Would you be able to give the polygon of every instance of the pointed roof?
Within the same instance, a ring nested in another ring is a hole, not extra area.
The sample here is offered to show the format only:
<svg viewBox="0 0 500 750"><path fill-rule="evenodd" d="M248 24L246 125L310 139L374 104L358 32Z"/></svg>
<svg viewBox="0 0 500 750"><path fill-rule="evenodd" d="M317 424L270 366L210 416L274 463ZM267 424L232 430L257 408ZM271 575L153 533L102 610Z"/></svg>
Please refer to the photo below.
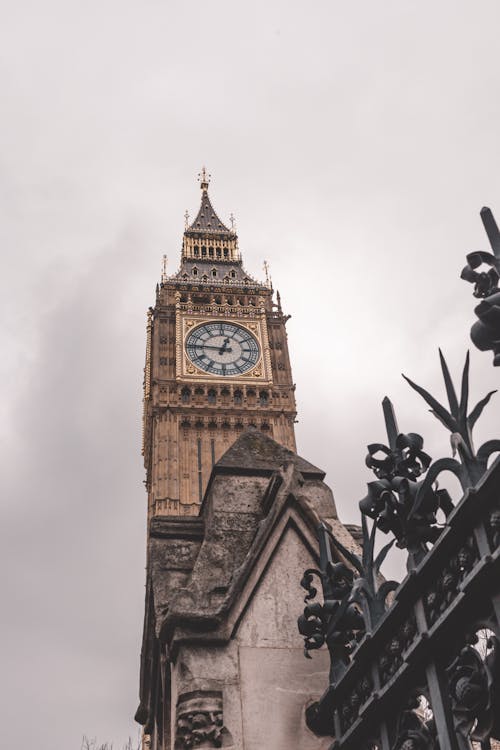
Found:
<svg viewBox="0 0 500 750"><path fill-rule="evenodd" d="M190 232L219 233L234 234L231 230L223 224L217 215L211 203L207 190L203 190L201 203L199 211L196 217L190 226L185 231Z"/></svg>
<svg viewBox="0 0 500 750"><path fill-rule="evenodd" d="M214 473L251 473L267 475L271 474L287 463L293 463L299 472L309 479L322 479L326 476L323 471L266 435L255 429L251 428L242 433L216 464L213 470Z"/></svg>
<svg viewBox="0 0 500 750"><path fill-rule="evenodd" d="M192 223L186 229L186 233L192 232L211 233L223 233L234 236L235 232L224 225L217 215L211 203L208 193L208 189L210 178L204 166L199 176L200 185L202 192L202 196L200 208L196 217Z"/></svg>

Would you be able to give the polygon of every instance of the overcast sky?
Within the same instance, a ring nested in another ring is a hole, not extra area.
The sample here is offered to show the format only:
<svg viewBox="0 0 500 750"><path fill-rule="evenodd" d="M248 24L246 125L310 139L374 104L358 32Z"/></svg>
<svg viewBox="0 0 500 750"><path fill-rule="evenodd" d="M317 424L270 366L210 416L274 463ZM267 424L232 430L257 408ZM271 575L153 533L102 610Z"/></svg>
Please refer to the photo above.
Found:
<svg viewBox="0 0 500 750"><path fill-rule="evenodd" d="M184 211L197 212L200 196L196 175L204 162L212 175L211 198L223 222L234 211L246 268L261 279L264 257L291 319L288 326L300 421L297 427L299 453L328 472L342 519L353 523L370 474L363 466L367 443L385 439L380 401L387 393L395 402L401 430L421 432L433 457L449 455L449 437L401 378L401 371L442 396L436 347L443 346L453 372L461 370L473 318L471 287L458 279L466 251L489 248L478 214L482 205L490 205L500 219L500 4L494 0L404 0L221 2L22 0L3 4L0 29L0 167L2 266L1 386L2 496L2 746L51 750L78 750L83 732L120 745L135 729L132 718L137 706L139 657L143 610L146 500L140 451L142 382L146 309L152 303L164 252L173 273L179 260ZM478 398L499 384L490 355L472 351L472 394ZM498 397L477 428L477 441L498 436Z"/></svg>

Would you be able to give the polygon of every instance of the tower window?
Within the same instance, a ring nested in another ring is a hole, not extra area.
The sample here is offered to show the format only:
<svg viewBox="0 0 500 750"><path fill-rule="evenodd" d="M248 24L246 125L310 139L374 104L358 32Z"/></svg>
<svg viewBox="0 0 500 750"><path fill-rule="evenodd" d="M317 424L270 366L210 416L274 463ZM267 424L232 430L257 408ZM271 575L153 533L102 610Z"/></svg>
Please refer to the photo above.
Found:
<svg viewBox="0 0 500 750"><path fill-rule="evenodd" d="M269 402L269 395L267 391L261 391L259 395L259 401L261 406L267 406Z"/></svg>
<svg viewBox="0 0 500 750"><path fill-rule="evenodd" d="M201 251L202 256L205 257L207 253L206 248L205 246L202 246Z"/></svg>
<svg viewBox="0 0 500 750"><path fill-rule="evenodd" d="M208 395L208 403L213 404L217 403L216 402L216 391L213 389L209 389L208 392L207 397Z"/></svg>
<svg viewBox="0 0 500 750"><path fill-rule="evenodd" d="M255 404L256 392L252 389L248 389L247 392L247 399L250 405L251 403L251 405Z"/></svg>
<svg viewBox="0 0 500 750"><path fill-rule="evenodd" d="M240 406L243 402L243 396L242 391L238 389L234 393L234 403Z"/></svg>
<svg viewBox="0 0 500 750"><path fill-rule="evenodd" d="M191 393L190 389L187 387L183 387L181 391L181 399L182 403L189 403L190 399Z"/></svg>
<svg viewBox="0 0 500 750"><path fill-rule="evenodd" d="M195 266L192 271L193 276L197 276L198 274L198 270Z"/></svg>
<svg viewBox="0 0 500 750"><path fill-rule="evenodd" d="M202 277L202 279L204 282L208 281L208 277L205 273Z"/></svg>
<svg viewBox="0 0 500 750"><path fill-rule="evenodd" d="M204 389L200 387L197 387L194 392L196 396L200 396L204 394Z"/></svg>
<svg viewBox="0 0 500 750"><path fill-rule="evenodd" d="M229 257L228 256L228 249L224 249L223 253L225 258Z"/></svg>
<svg viewBox="0 0 500 750"><path fill-rule="evenodd" d="M217 275L217 271L214 267L214 269L212 269L211 273L213 277L216 277Z"/></svg>
<svg viewBox="0 0 500 750"><path fill-rule="evenodd" d="M222 249L218 248L216 250L216 257L219 258L221 257L221 250Z"/></svg>
<svg viewBox="0 0 500 750"><path fill-rule="evenodd" d="M196 244L194 247L194 254L195 256L199 256L199 248Z"/></svg>
<svg viewBox="0 0 500 750"><path fill-rule="evenodd" d="M212 257L213 257L214 253L213 248L210 247L209 250L209 256Z"/></svg>

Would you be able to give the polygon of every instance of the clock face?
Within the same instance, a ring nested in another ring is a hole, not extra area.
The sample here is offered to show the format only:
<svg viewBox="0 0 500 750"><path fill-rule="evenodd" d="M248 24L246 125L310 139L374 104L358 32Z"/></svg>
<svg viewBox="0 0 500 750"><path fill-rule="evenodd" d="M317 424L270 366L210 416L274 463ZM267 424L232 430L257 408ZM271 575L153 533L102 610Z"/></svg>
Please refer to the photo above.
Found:
<svg viewBox="0 0 500 750"><path fill-rule="evenodd" d="M244 327L221 320L204 324L199 326L189 333L186 340L186 351L193 364L200 369L210 374L222 376L235 376L243 374L251 369L257 364L260 354L259 346L255 337Z"/></svg>

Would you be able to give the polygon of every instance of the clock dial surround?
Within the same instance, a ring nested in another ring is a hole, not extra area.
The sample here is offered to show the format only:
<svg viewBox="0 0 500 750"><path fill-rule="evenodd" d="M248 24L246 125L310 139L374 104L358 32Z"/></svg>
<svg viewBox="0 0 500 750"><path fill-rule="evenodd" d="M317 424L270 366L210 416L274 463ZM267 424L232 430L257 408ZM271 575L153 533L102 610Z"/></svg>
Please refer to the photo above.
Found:
<svg viewBox="0 0 500 750"><path fill-rule="evenodd" d="M198 368L210 374L224 377L241 375L246 373L258 363L260 356L260 348L256 337L246 328L237 324L221 320L202 324L194 329L188 334L185 344L186 352L191 362Z"/></svg>

